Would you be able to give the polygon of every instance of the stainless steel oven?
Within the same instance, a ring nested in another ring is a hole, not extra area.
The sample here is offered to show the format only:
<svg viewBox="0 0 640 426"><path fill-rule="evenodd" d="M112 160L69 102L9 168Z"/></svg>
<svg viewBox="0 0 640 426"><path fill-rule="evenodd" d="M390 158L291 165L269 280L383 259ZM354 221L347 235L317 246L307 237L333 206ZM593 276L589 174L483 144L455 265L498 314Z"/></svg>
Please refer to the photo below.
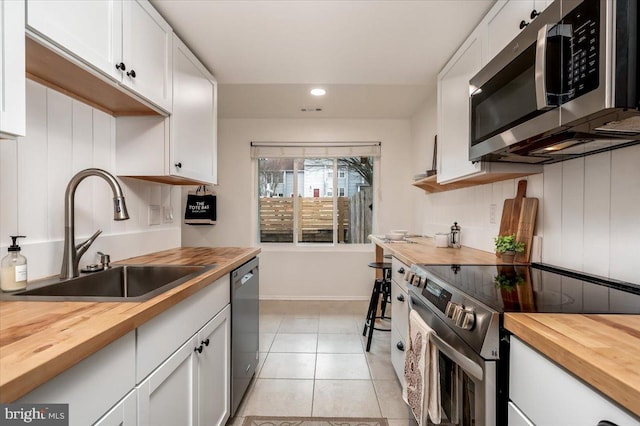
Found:
<svg viewBox="0 0 640 426"><path fill-rule="evenodd" d="M539 163L558 161L640 142L640 109L638 21L639 13L637 0L555 0L475 76L470 81L470 160L505 161Z"/></svg>
<svg viewBox="0 0 640 426"><path fill-rule="evenodd" d="M437 348L440 378L440 399L442 424L488 426L508 424L509 332L502 327L503 312L591 313L640 314L640 283L633 284L557 268L547 265L413 265L404 277L409 293L409 306L435 331L429 341Z"/></svg>
<svg viewBox="0 0 640 426"><path fill-rule="evenodd" d="M445 425L480 426L484 425L491 426L496 425L496 382L496 360L485 360L476 353L444 323L433 308L415 293L416 290L410 289L410 308L416 310L429 326L434 330L435 334L431 336L431 344L437 348L440 379L440 400L442 420L440 424Z"/></svg>

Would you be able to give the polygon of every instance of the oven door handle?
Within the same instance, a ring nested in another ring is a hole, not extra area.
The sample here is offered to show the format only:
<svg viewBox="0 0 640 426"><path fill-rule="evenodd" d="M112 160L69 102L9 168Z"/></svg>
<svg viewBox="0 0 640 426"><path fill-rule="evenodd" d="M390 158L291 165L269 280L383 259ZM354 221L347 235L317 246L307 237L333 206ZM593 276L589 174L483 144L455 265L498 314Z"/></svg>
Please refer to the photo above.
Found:
<svg viewBox="0 0 640 426"><path fill-rule="evenodd" d="M451 346L443 340L434 332L430 334L430 340L440 352L447 356L452 361L466 372L481 382L483 379L483 370L481 366L472 360L457 351Z"/></svg>

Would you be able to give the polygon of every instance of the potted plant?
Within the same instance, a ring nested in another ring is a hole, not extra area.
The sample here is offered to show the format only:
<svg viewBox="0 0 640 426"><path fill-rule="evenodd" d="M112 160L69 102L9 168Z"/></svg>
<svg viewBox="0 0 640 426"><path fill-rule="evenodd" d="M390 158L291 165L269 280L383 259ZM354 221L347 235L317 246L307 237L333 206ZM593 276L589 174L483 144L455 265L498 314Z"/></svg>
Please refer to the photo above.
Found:
<svg viewBox="0 0 640 426"><path fill-rule="evenodd" d="M501 254L502 261L506 263L513 263L516 253L520 253L524 251L525 246L523 242L517 242L515 233L512 235L498 236L494 239L496 251Z"/></svg>

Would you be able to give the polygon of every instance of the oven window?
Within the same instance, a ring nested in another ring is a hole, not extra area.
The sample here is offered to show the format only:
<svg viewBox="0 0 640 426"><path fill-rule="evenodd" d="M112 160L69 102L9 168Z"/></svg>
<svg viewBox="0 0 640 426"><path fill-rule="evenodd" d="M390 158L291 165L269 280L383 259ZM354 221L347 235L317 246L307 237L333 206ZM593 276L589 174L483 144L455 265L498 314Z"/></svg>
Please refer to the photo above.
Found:
<svg viewBox="0 0 640 426"><path fill-rule="evenodd" d="M449 426L455 425L460 426L475 426L477 417L476 408L476 385L470 377L459 367L445 355L440 352L439 357L441 408L442 419L440 425ZM429 425L434 424L429 421Z"/></svg>

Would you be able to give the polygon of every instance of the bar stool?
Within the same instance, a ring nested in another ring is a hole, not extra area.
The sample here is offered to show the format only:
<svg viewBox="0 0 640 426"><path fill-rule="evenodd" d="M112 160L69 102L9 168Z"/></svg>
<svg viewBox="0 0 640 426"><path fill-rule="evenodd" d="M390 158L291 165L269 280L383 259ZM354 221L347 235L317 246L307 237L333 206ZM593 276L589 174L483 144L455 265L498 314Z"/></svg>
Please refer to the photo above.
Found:
<svg viewBox="0 0 640 426"><path fill-rule="evenodd" d="M364 336L368 334L366 350L369 353L372 339L373 330L390 332L391 328L380 328L375 326L376 319L390 319L390 316L385 316L386 306L390 302L391 290L391 272L392 264L388 262L370 262L367 266L377 269L382 269L382 278L375 280L364 327L362 335ZM381 305L381 315L377 316L377 309L380 296L382 296Z"/></svg>

